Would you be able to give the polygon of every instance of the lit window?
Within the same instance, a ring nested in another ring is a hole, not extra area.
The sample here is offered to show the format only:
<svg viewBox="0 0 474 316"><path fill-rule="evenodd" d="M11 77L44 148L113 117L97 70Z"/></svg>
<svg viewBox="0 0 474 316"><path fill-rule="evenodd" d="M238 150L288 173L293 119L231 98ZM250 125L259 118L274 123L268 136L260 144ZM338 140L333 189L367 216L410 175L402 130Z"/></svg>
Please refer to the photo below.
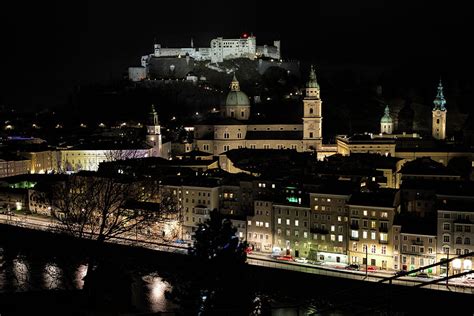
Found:
<svg viewBox="0 0 474 316"><path fill-rule="evenodd" d="M367 210L364 210L363 212L363 216L367 216L368 213Z"/></svg>
<svg viewBox="0 0 474 316"><path fill-rule="evenodd" d="M343 236L342 235L338 235L338 242L343 242Z"/></svg>
<svg viewBox="0 0 474 316"><path fill-rule="evenodd" d="M248 226L251 226L251 220L248 220Z"/></svg>
<svg viewBox="0 0 474 316"><path fill-rule="evenodd" d="M278 218L277 221L278 224L281 224L281 218Z"/></svg>
<svg viewBox="0 0 474 316"><path fill-rule="evenodd" d="M371 232L371 239L374 240L376 239L376 232Z"/></svg>
<svg viewBox="0 0 474 316"><path fill-rule="evenodd" d="M299 221L297 220L295 220L295 226L299 226Z"/></svg>
<svg viewBox="0 0 474 316"><path fill-rule="evenodd" d="M331 225L331 232L334 232L335 230L335 225Z"/></svg>
<svg viewBox="0 0 474 316"><path fill-rule="evenodd" d="M290 225L290 219L286 219L286 225Z"/></svg>
<svg viewBox="0 0 474 316"><path fill-rule="evenodd" d="M363 231L363 235L362 233L364 239L368 238L367 237L367 231Z"/></svg>
<svg viewBox="0 0 474 316"><path fill-rule="evenodd" d="M269 228L269 223L267 222L265 222L265 227L268 228Z"/></svg>
<svg viewBox="0 0 474 316"><path fill-rule="evenodd" d="M335 241L336 239L334 234L331 234L330 237L331 237L331 241Z"/></svg>

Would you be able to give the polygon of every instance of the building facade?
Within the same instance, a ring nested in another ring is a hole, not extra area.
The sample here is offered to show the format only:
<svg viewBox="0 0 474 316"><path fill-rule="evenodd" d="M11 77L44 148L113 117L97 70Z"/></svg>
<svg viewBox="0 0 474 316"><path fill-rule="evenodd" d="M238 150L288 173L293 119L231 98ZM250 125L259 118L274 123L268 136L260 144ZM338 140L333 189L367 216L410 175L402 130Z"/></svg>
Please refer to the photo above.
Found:
<svg viewBox="0 0 474 316"><path fill-rule="evenodd" d="M231 90L226 99L226 103L221 112L222 116L205 119L194 127L194 144L199 150L217 155L230 150L239 148L260 149L293 149L299 152L322 150L322 112L319 86L314 69L312 67L306 90L306 95L303 101L304 114L302 120L302 124L262 122L251 119L251 108L248 96L240 90L239 83L235 75L230 85Z"/></svg>

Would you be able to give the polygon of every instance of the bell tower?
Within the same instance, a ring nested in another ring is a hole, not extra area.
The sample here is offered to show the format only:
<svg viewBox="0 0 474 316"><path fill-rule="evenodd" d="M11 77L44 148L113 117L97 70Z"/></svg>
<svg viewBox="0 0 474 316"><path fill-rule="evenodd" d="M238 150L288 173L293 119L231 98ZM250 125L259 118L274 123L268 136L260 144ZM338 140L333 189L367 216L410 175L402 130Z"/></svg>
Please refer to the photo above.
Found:
<svg viewBox="0 0 474 316"><path fill-rule="evenodd" d="M391 116L390 115L390 110L388 105L386 105L384 113L384 115L381 119L380 124L381 124L381 128L380 133L391 134L393 133L393 120Z"/></svg>
<svg viewBox="0 0 474 316"><path fill-rule="evenodd" d="M146 140L147 144L151 146L151 156L158 157L162 156L162 145L161 128L159 124L158 115L153 104L152 104L147 123L147 133Z"/></svg>
<svg viewBox="0 0 474 316"><path fill-rule="evenodd" d="M303 122L303 151L311 151L320 149L322 144L322 102L320 98L320 88L316 78L316 74L313 66L311 66L309 80L306 85L305 97L303 100L304 113Z"/></svg>
<svg viewBox="0 0 474 316"><path fill-rule="evenodd" d="M434 101L434 107L432 111L432 134L433 138L440 140L444 140L446 137L446 126L447 110L445 107L446 101L444 97L443 90L441 79L437 89L438 90L437 95Z"/></svg>

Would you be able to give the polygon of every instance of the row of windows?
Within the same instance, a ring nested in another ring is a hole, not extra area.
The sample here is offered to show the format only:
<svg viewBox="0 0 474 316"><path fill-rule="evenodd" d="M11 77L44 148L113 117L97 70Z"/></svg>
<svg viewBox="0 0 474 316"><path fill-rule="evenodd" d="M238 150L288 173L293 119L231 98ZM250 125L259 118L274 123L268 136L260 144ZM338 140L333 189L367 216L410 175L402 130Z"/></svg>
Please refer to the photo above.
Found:
<svg viewBox="0 0 474 316"><path fill-rule="evenodd" d="M469 237L465 237L464 240L464 244L466 245L470 245L471 242ZM456 243L457 244L461 244L463 243L463 239L461 237L457 237L456 240L455 244Z"/></svg>
<svg viewBox="0 0 474 316"><path fill-rule="evenodd" d="M388 240L388 234L386 233L379 233L379 240L385 242L389 241ZM351 237L354 238L358 239L360 235L358 230L351 230ZM370 239L375 240L377 239L377 232L373 231L371 231L370 234ZM368 239L369 233L368 231L362 231L362 238L364 239Z"/></svg>
<svg viewBox="0 0 474 316"><path fill-rule="evenodd" d="M320 214L314 214L314 219L317 220L324 220L331 221L331 215L327 215L323 214L319 215ZM338 222L342 222L344 219L344 222L346 222L348 221L348 217L346 216L337 216L337 220Z"/></svg>
<svg viewBox="0 0 474 316"><path fill-rule="evenodd" d="M248 233L248 238L251 239L253 235L253 239L258 239L259 236L262 241L265 235L265 240L268 240L269 239L269 235L267 234Z"/></svg>
<svg viewBox="0 0 474 316"><path fill-rule="evenodd" d="M377 253L377 245L374 244L370 245L370 249L367 248L369 246L366 244L362 244L362 252L367 252L370 250L370 253L374 254ZM355 241L352 245L352 251L356 251L355 252L359 251L359 244L356 242ZM387 246L381 246L380 249L380 253L384 255L387 254Z"/></svg>
<svg viewBox="0 0 474 316"><path fill-rule="evenodd" d="M452 219L465 220L469 221L470 220L470 216L467 214L456 214L444 213L443 216L443 218L449 219L452 218Z"/></svg>
<svg viewBox="0 0 474 316"><path fill-rule="evenodd" d="M205 204L210 205L210 200L202 200L198 199L197 202L197 204ZM189 199L187 197L185 200L186 203L189 203ZM195 203L195 199L191 199L191 203Z"/></svg>
<svg viewBox="0 0 474 316"><path fill-rule="evenodd" d="M403 236L403 241L407 241L408 240L408 236L404 235ZM428 243L432 244L433 242L433 238L428 238ZM421 242L421 238L417 237L416 240L417 242ZM396 234L395 236L395 240L398 240L398 236Z"/></svg>
<svg viewBox="0 0 474 316"><path fill-rule="evenodd" d="M425 251L425 247L423 246L418 246L418 251L417 250L417 246L415 245L411 245L411 249L410 249L412 253L419 252L420 253L424 253ZM404 245L406 244L402 245L402 250L403 252L407 252L408 250L408 245ZM433 254L433 249L432 247L428 247L428 254Z"/></svg>
<svg viewBox="0 0 474 316"><path fill-rule="evenodd" d="M266 226L264 227L269 228L269 222L265 222L265 223L261 221L255 221L255 225L258 227L261 227ZM252 221L250 220L248 220L248 226L251 226L252 225Z"/></svg>
<svg viewBox="0 0 474 316"><path fill-rule="evenodd" d="M370 222L370 228L372 229L376 229L377 227L377 221L373 220L371 221ZM351 225L354 226L358 227L359 225L359 220L357 219L351 219ZM362 227L364 228L368 228L369 226L369 221L367 220L362 220ZM388 222L385 222L381 221L380 223L380 227L383 228L388 229Z"/></svg>
<svg viewBox="0 0 474 316"><path fill-rule="evenodd" d="M430 260L423 258L419 258L419 266L423 266L426 264L432 264L434 263L434 259L428 259ZM416 258L414 257L410 257L410 264L412 265L416 265ZM407 258L406 256L402 256L402 264L407 264Z"/></svg>
<svg viewBox="0 0 474 316"><path fill-rule="evenodd" d="M295 238L300 236L300 231L298 230L293 230ZM285 235L289 237L290 235L291 237L291 231L290 229L286 229L285 231ZM277 230L277 235L280 236L282 235L282 230L283 229L279 228ZM307 231L303 231L303 238L308 238L308 233Z"/></svg>
<svg viewBox="0 0 474 316"><path fill-rule="evenodd" d="M292 214L296 217L299 217L300 213L300 211L298 210L293 210L287 209L286 211L286 215L288 215ZM308 211L301 211L301 215L305 217L308 217ZM282 214L282 209L278 209L277 214L280 215ZM284 211L283 213L285 213Z"/></svg>
<svg viewBox="0 0 474 316"><path fill-rule="evenodd" d="M291 225L291 220L287 218L285 222L287 226L288 225ZM294 220L294 226L298 227L299 225L299 220ZM277 224L282 224L282 218L278 217L280 218L277 218ZM308 222L306 221L303 222L303 227L307 227L308 226Z"/></svg>
<svg viewBox="0 0 474 316"><path fill-rule="evenodd" d="M206 196L206 192L197 192L197 195L200 196ZM186 190L185 193L187 195L189 195L190 194L188 190ZM191 191L191 195L195 195L195 192L193 191ZM210 192L207 192L207 196L210 197ZM174 190L173 192L175 192ZM180 192L181 194L181 191Z"/></svg>
<svg viewBox="0 0 474 316"><path fill-rule="evenodd" d="M359 214L361 214L363 216L369 216L369 212L370 211L364 210L360 213L359 210L355 209L352 209L351 211L351 215L355 216L359 216ZM384 211L381 211L380 213L380 217L383 218L388 218L388 212ZM376 217L378 212L374 210L373 210L371 211L370 212L370 216L372 217Z"/></svg>
<svg viewBox="0 0 474 316"><path fill-rule="evenodd" d="M270 212L269 211L265 211L265 215L262 210L256 210L255 213L255 215L264 215L269 216L270 214Z"/></svg>
<svg viewBox="0 0 474 316"><path fill-rule="evenodd" d="M467 225L463 226L464 225L455 225L455 231L458 232L471 232L471 226ZM464 231L463 229L464 227Z"/></svg>

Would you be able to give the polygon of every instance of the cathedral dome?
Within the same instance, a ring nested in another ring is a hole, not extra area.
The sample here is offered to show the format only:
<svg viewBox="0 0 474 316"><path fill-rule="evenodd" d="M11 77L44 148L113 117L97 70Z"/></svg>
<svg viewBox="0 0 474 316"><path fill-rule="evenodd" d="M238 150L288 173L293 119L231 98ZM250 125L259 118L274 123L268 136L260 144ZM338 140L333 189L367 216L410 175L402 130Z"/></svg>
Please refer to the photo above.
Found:
<svg viewBox="0 0 474 316"><path fill-rule="evenodd" d="M248 106L250 105L248 96L243 92L241 91L230 91L227 96L226 101L226 106Z"/></svg>
<svg viewBox="0 0 474 316"><path fill-rule="evenodd" d="M231 90L228 94L226 100L226 106L250 106L249 98L248 97L244 92L240 91L240 86L234 74L234 77L231 83Z"/></svg>
<svg viewBox="0 0 474 316"><path fill-rule="evenodd" d="M385 112L383 117L381 119L381 123L393 123L393 120L391 116L390 115L390 111L388 105L386 105L385 109L384 113Z"/></svg>

